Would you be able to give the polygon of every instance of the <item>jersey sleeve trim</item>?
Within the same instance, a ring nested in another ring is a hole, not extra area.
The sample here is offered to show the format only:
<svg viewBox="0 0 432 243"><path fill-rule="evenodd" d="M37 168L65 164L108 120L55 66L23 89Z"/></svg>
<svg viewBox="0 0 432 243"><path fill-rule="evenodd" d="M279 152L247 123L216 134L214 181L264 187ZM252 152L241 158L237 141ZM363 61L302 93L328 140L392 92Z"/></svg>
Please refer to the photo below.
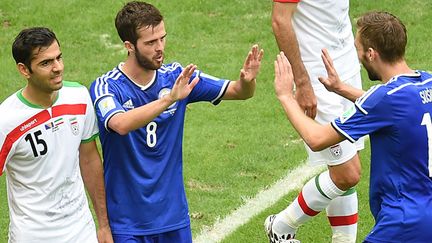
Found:
<svg viewBox="0 0 432 243"><path fill-rule="evenodd" d="M118 110L112 113L105 119L105 123L104 126L106 130L110 132L113 131L113 130L109 128L108 124L110 119L116 114L120 113L124 113L126 111L120 110Z"/></svg>
<svg viewBox="0 0 432 243"><path fill-rule="evenodd" d="M336 123L333 120L331 123L332 126L335 130L349 141L352 143L356 142L355 141L353 138L344 131L338 127Z"/></svg>
<svg viewBox="0 0 432 243"><path fill-rule="evenodd" d="M95 133L97 134L92 135L90 138L81 140L81 143L88 143L95 140L99 135L99 133Z"/></svg>
<svg viewBox="0 0 432 243"><path fill-rule="evenodd" d="M223 97L227 90L228 86L230 82L230 81L227 80L222 87L220 91L220 92L216 98L211 101L212 104L216 105L220 103L221 102L221 98Z"/></svg>

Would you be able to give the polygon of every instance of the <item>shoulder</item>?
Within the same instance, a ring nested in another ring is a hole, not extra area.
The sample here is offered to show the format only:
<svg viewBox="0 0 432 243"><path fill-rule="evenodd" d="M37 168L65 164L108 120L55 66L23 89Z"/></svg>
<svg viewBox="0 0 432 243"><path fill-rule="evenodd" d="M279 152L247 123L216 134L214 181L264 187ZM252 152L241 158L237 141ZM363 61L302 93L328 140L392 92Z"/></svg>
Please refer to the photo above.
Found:
<svg viewBox="0 0 432 243"><path fill-rule="evenodd" d="M388 86L382 84L378 84L378 85L373 86L368 90L360 97L355 101L355 103L356 107L363 113L367 115L368 111L372 109L378 105L384 105L383 99L385 99L389 90Z"/></svg>
<svg viewBox="0 0 432 243"><path fill-rule="evenodd" d="M114 82L119 79L122 75L122 73L118 67L118 65L111 70L98 77L92 82L91 87L106 84L112 82Z"/></svg>
<svg viewBox="0 0 432 243"><path fill-rule="evenodd" d="M115 67L115 68L96 78L90 85L89 90L90 88L90 93L93 99L93 96L98 97L106 95L108 93L109 87L115 86L122 81L122 80L124 76L123 74L118 67Z"/></svg>
<svg viewBox="0 0 432 243"><path fill-rule="evenodd" d="M174 63L167 64L163 64L157 71L157 79L159 83L173 83L181 73L183 70L183 68L181 64L177 62L172 62Z"/></svg>
<svg viewBox="0 0 432 243"><path fill-rule="evenodd" d="M77 82L69 81L63 81L63 86L65 87L76 88L80 88L85 87L85 86Z"/></svg>
<svg viewBox="0 0 432 243"><path fill-rule="evenodd" d="M0 114L5 114L5 111L10 110L11 110L15 109L16 105L19 100L18 96L18 92L20 92L19 90L8 97L2 102L0 104Z"/></svg>
<svg viewBox="0 0 432 243"><path fill-rule="evenodd" d="M163 74L180 73L183 69L182 65L181 64L177 62L175 62L168 64L164 64L158 69L158 73Z"/></svg>
<svg viewBox="0 0 432 243"><path fill-rule="evenodd" d="M0 132L5 132L12 126L16 125L20 120L25 112L22 110L27 108L26 107L22 102L18 96L18 91L11 95L7 98L1 103L0 104L0 114L4 115L3 116L0 120L0 127L2 128Z"/></svg>
<svg viewBox="0 0 432 243"><path fill-rule="evenodd" d="M68 81L63 81L63 86L61 90L61 91L69 93L75 93L73 94L80 93L84 93L88 94L88 90L87 87L78 82Z"/></svg>

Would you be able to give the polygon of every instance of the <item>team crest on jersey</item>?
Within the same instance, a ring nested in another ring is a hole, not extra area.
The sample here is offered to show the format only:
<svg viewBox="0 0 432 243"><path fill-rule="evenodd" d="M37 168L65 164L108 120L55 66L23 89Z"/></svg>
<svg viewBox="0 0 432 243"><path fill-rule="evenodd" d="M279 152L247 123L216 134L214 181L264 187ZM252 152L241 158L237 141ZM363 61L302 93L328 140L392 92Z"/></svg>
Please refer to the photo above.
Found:
<svg viewBox="0 0 432 243"><path fill-rule="evenodd" d="M334 145L329 148L331 153L333 157L338 158L340 158L342 155L342 149L340 145L341 144L337 144L335 145Z"/></svg>
<svg viewBox="0 0 432 243"><path fill-rule="evenodd" d="M166 88L164 88L159 91L158 98L160 99L165 96L169 94L170 94L171 90L172 89ZM166 111L163 112L166 113L170 113L172 116L175 112L176 108L174 108L177 102L174 102L173 104L168 107Z"/></svg>
<svg viewBox="0 0 432 243"><path fill-rule="evenodd" d="M72 132L72 134L76 136L77 135L79 134L79 124L76 117L69 119L70 125Z"/></svg>

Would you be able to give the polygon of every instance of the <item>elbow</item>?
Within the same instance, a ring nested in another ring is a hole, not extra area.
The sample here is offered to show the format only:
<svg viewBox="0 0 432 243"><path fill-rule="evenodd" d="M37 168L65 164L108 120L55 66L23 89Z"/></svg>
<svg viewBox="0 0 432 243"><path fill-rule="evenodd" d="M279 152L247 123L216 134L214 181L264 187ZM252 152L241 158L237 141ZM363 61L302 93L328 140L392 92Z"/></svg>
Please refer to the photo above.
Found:
<svg viewBox="0 0 432 243"><path fill-rule="evenodd" d="M276 17L272 17L272 29L274 34L280 33L282 28L283 28L284 22L285 20L286 22L286 20Z"/></svg>
<svg viewBox="0 0 432 243"><path fill-rule="evenodd" d="M318 152L328 147L327 145L326 145L318 139L316 138L311 138L309 139L305 139L305 142L308 146L313 152Z"/></svg>
<svg viewBox="0 0 432 243"><path fill-rule="evenodd" d="M242 98L241 96L241 100L246 100L252 98L254 94L254 92L250 92L252 93L245 94Z"/></svg>
<svg viewBox="0 0 432 243"><path fill-rule="evenodd" d="M122 136L127 135L130 131L126 125L127 124L125 124L121 122L111 122L110 120L109 124L109 128L115 132Z"/></svg>
<svg viewBox="0 0 432 243"><path fill-rule="evenodd" d="M121 129L121 128L113 131L115 131L115 132L122 136L126 135L130 132L129 131L125 129Z"/></svg>
<svg viewBox="0 0 432 243"><path fill-rule="evenodd" d="M308 143L309 148L314 152L318 152L324 149L324 147L318 145L312 144L310 144Z"/></svg>

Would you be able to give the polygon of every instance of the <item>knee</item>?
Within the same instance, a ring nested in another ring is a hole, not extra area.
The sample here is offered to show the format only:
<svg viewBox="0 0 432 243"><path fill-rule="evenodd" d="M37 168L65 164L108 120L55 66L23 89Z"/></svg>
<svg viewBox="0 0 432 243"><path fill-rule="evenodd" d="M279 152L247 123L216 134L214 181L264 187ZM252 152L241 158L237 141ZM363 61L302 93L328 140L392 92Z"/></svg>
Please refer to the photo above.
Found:
<svg viewBox="0 0 432 243"><path fill-rule="evenodd" d="M347 190L352 187L356 186L360 180L361 175L361 171L360 170L356 170L354 171L346 171L342 173L331 173L331 176L332 180L337 187L342 190Z"/></svg>

